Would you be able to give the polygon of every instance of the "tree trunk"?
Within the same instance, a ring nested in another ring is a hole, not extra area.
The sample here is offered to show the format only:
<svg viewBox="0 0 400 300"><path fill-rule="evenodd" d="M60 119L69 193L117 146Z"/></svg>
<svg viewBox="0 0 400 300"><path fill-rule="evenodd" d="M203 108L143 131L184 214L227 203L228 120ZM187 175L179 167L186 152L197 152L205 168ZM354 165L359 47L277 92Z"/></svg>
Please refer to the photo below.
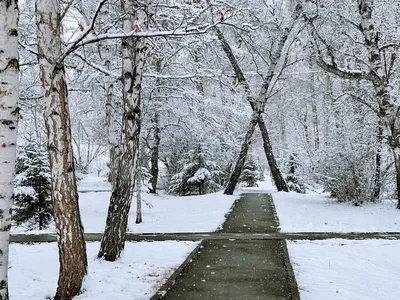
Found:
<svg viewBox="0 0 400 300"><path fill-rule="evenodd" d="M108 179L114 185L118 171L118 162L120 154L121 134L121 129L119 123L120 101L113 94L113 85L112 80L108 75L105 79L104 86L106 93L106 119L108 132L109 154L110 159L109 166L110 171Z"/></svg>
<svg viewBox="0 0 400 300"><path fill-rule="evenodd" d="M224 194L228 195L232 195L237 184L246 159L247 153L251 142L251 138L254 132L256 124L259 122L260 114L256 112L253 112L244 140L242 144L241 150L233 171L230 177L226 188Z"/></svg>
<svg viewBox="0 0 400 300"><path fill-rule="evenodd" d="M105 75L103 82L103 87L105 92L106 100L105 106L107 130L108 132L109 158L110 160L109 165L110 173L109 171L108 181L113 184L117 175L118 161L120 155L121 135L121 115L122 111L120 98L115 96L114 86L115 80L109 75ZM112 51L114 43L109 40L104 40L99 45L101 57L105 69L110 70L111 62L114 57ZM98 17L100 21L106 23L110 17L110 7L103 7L103 8Z"/></svg>
<svg viewBox="0 0 400 300"><path fill-rule="evenodd" d="M396 180L397 194L397 198L400 199L400 152L398 151L394 152L395 167L396 173ZM396 208L399 209L400 209L400 201L398 201L397 204Z"/></svg>
<svg viewBox="0 0 400 300"><path fill-rule="evenodd" d="M318 150L320 146L319 129L319 121L317 104L317 100L314 80L315 82L314 69L315 69L311 61L310 63L310 75L309 73L310 86L311 108L313 125L314 143L314 149Z"/></svg>
<svg viewBox="0 0 400 300"><path fill-rule="evenodd" d="M382 149L382 145L383 129L381 120L378 121L377 136L377 147L375 157L375 168L374 183L373 196L374 200L379 200L381 189L381 164L382 160L381 157Z"/></svg>
<svg viewBox="0 0 400 300"><path fill-rule="evenodd" d="M273 178L278 191L283 191L288 192L289 190L287 185L281 173L274 157L268 131L262 118L262 116L260 116L258 123L263 138L264 148L264 149L271 172Z"/></svg>
<svg viewBox="0 0 400 300"><path fill-rule="evenodd" d="M11 218L13 187L14 171L16 156L17 131L19 115L18 101L19 95L19 74L18 39L18 8L16 0L4 1L0 3L0 39L2 43L0 54L0 158L0 248L0 300L9 300L8 287L8 267L9 245L9 236L11 225Z"/></svg>
<svg viewBox="0 0 400 300"><path fill-rule="evenodd" d="M136 182L137 188L136 186L137 195L136 193L137 201L137 207L136 220L136 224L142 223L142 203L141 194L142 180L142 176L141 167L139 164L137 172L137 178Z"/></svg>
<svg viewBox="0 0 400 300"><path fill-rule="evenodd" d="M158 106L155 110L154 114L152 127L153 131L153 145L151 149L151 165L150 172L151 176L150 181L151 186L150 193L156 193L157 191L157 186L159 170L158 167L159 151L159 147L161 139L160 136L159 117Z"/></svg>
<svg viewBox="0 0 400 300"><path fill-rule="evenodd" d="M324 105L324 148L327 149L328 147L328 142L330 139L330 132L331 124L330 119L332 112L331 113L332 86L329 73L326 72L324 77L325 81Z"/></svg>
<svg viewBox="0 0 400 300"><path fill-rule="evenodd" d="M217 36L221 43L224 51L228 58L235 73L235 75L240 84L244 86L247 96L248 101L253 111L253 115L252 122L254 118L254 115L259 115L257 123L258 123L262 136L264 149L270 169L276 184L278 191L288 191L288 188L284 180L281 172L276 162L273 152L266 125L265 125L264 121L259 112L264 109L269 84L272 79L274 71L284 45L287 38L287 34L283 36L279 44L279 52L273 57L274 59L270 66L266 77L260 90L259 101L259 108L255 103L253 96L252 98L250 87L229 44L220 29L216 27ZM247 151L243 143L241 153L231 177L225 190L225 194L232 194L235 188L234 184L236 185L242 169ZM242 165L241 162L242 151L246 151ZM231 178L235 175L237 177L236 182ZM235 172L239 172L238 176ZM249 134L250 127L248 131Z"/></svg>
<svg viewBox="0 0 400 300"><path fill-rule="evenodd" d="M40 74L44 94L45 110L45 121L47 132L51 174L53 211L59 251L60 268L57 292L55 298L62 300L71 299L80 293L82 281L87 272L87 264L86 247L83 235L83 228L80 216L71 139L70 121L64 65L59 60L61 53L61 31L60 4L58 0L51 1L43 0L36 0L36 7L38 54Z"/></svg>
<svg viewBox="0 0 400 300"><path fill-rule="evenodd" d="M141 98L140 94L141 90L142 75L146 53L146 40L143 38L127 38L122 42L123 54L122 78L123 88L124 111L123 116L123 143L122 152L118 164L118 170L110 201L105 231L101 243L98 258L103 258L108 261L114 261L119 258L124 246L129 212L132 200L135 183L135 177L138 161L138 155L139 139L141 120ZM136 1L130 0L125 1L121 1L123 10L127 13L123 23L124 31L129 32L135 29L135 23L143 23L143 18L140 20L136 10Z"/></svg>

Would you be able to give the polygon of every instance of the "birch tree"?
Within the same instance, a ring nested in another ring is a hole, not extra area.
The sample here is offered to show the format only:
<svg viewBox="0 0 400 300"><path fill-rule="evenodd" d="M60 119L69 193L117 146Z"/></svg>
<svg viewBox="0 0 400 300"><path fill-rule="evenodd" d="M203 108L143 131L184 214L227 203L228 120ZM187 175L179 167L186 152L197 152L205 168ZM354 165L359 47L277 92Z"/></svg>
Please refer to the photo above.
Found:
<svg viewBox="0 0 400 300"><path fill-rule="evenodd" d="M398 50L400 46L399 41L394 41L390 31L386 33L384 29L376 24L376 17L380 14L379 10L378 1L370 0L357 0L357 20L353 21L344 14L340 16L352 27L354 32L353 36L343 34L343 38L350 36L351 39L349 43L352 47L352 53L338 53L332 45L320 34L311 18L307 16L305 18L309 25L315 41L318 65L327 72L332 73L339 77L355 82L360 81L367 82L374 92L375 100L378 108L376 111L378 118L385 128L385 133L389 147L392 151L396 175L397 197L398 201L397 208L400 209L400 120L398 114L399 106L392 92L394 85L396 84L395 71L398 64ZM378 157L375 164L380 167L380 150L378 150ZM345 66L342 61L344 60L347 66L351 64L356 67L350 69ZM380 173L377 167L375 174L380 177ZM378 135L381 136L381 132L378 124ZM375 188L375 197L378 192L377 188ZM325 54L322 47L326 49Z"/></svg>
<svg viewBox="0 0 400 300"><path fill-rule="evenodd" d="M0 300L9 300L8 285L8 272L9 236L11 225L11 216L13 188L14 167L16 158L16 152L17 130L19 115L18 101L19 93L19 84L18 77L19 73L18 40L18 6L16 0L0 1L0 39L3 43L0 47L0 148L0 242Z"/></svg>
<svg viewBox="0 0 400 300"><path fill-rule="evenodd" d="M80 215L76 182L74 161L72 149L67 84L66 84L64 63L62 59L61 42L61 25L62 19L59 1L36 0L36 6L37 38L40 75L44 97L45 109L45 121L47 132L51 174L53 211L58 243L60 264L58 286L55 298L60 300L71 299L80 293L82 281L87 272L87 264L86 247L83 234L83 228Z"/></svg>
<svg viewBox="0 0 400 300"><path fill-rule="evenodd" d="M128 217L133 195L138 158L139 139L141 120L141 92L142 76L146 55L146 38L134 38L130 37L122 40L123 58L122 74L123 94L123 133L121 154L118 158L118 171L113 188L109 206L105 230L102 239L98 257L110 261L115 261L120 255L124 248L125 238L128 222ZM137 1L129 0L121 0L122 8L127 14L123 22L123 29L125 32L140 31L140 26L144 26L147 7L139 6Z"/></svg>

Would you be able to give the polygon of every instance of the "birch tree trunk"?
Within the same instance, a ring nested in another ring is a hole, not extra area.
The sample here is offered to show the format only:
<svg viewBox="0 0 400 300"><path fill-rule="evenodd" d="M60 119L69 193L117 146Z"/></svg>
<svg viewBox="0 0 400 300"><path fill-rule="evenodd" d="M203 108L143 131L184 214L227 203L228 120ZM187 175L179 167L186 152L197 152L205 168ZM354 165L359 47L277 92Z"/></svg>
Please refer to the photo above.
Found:
<svg viewBox="0 0 400 300"><path fill-rule="evenodd" d="M108 178L109 182L114 183L117 175L118 165L118 158L120 154L121 136L121 111L122 113L121 102L119 97L114 96L115 91L114 90L115 79L109 75L105 75L103 82L103 88L105 92L106 100L105 106L108 142L109 148L109 157L110 161L109 166L110 172ZM112 52L113 44L110 40L104 40L99 44L100 54L101 54L100 58L103 62L104 69L110 70L111 63L114 57ZM107 23L110 17L110 3L107 7L106 4L100 12L98 17L100 22Z"/></svg>
<svg viewBox="0 0 400 300"><path fill-rule="evenodd" d="M120 116L120 102L118 98L113 95L114 90L113 87L113 81L111 77L107 75L104 81L104 87L106 94L106 119L108 134L108 142L110 151L109 156L110 160L109 167L110 168L109 181L114 184L117 176L118 170L118 159L120 155L121 133L118 116Z"/></svg>
<svg viewBox="0 0 400 300"><path fill-rule="evenodd" d="M16 0L0 1L0 39L2 42L0 48L0 158L0 249L0 300L9 300L8 287L8 270L9 236L11 225L11 218L13 187L14 169L16 154L17 129L19 116L18 100L19 96L19 74L18 39L18 20L19 12Z"/></svg>
<svg viewBox="0 0 400 300"><path fill-rule="evenodd" d="M123 57L122 75L123 89L123 102L124 100L122 151L118 161L118 171L113 188L107 218L105 231L102 238L100 249L98 254L98 258L103 258L108 261L115 261L120 255L124 248L129 212L132 200L135 183L135 174L137 169L138 157L139 138L141 121L141 99L140 94L141 90L142 76L146 53L146 40L143 38L127 38L122 41ZM123 23L123 28L126 33L136 29L139 25L144 23L144 18L143 13L139 13L136 1L130 0L122 0L122 9L127 13Z"/></svg>
<svg viewBox="0 0 400 300"><path fill-rule="evenodd" d="M400 210L400 122L398 114L399 107L394 105L390 98L389 87L389 80L385 71L385 68L382 62L380 49L378 44L379 38L379 30L375 28L372 18L372 14L374 5L374 0L358 0L359 13L361 17L360 28L364 36L365 45L368 52L368 58L372 74L372 82L374 86L377 100L380 110L379 116L387 128L389 144L394 156L396 174L397 198L398 202L396 207ZM376 162L380 168L380 155ZM380 132L378 131L378 136Z"/></svg>
<svg viewBox="0 0 400 300"><path fill-rule="evenodd" d="M86 247L83 235L83 228L80 216L73 155L71 139L70 122L67 87L63 62L59 61L61 54L61 31L60 4L58 0L51 1L43 0L36 0L37 39L38 45L38 55L40 74L44 96L45 116L45 123L47 131L51 174L52 190L51 194L53 205L53 212L56 229L59 252L60 269L57 292L54 299L61 300L71 299L80 292L83 279L87 272L87 264Z"/></svg>
<svg viewBox="0 0 400 300"><path fill-rule="evenodd" d="M371 82L374 88L375 94L375 98L379 107L379 111L378 116L380 120L384 125L387 131L387 138L392 151L395 164L396 175L397 197L398 199L397 208L400 209L400 119L398 116L399 106L394 104L391 100L389 89L389 78L390 74L393 70L386 71L381 54L379 43L379 29L376 30L372 15L373 15L374 0L357 0L358 8L358 12L361 19L359 29L364 38L364 45L367 51L368 55L369 72L351 71L340 69L335 65L326 63L322 58L321 53L317 62L321 68L338 76L346 79L357 80L363 79ZM396 60L396 53L393 52L392 59ZM381 162L377 161L377 166Z"/></svg>

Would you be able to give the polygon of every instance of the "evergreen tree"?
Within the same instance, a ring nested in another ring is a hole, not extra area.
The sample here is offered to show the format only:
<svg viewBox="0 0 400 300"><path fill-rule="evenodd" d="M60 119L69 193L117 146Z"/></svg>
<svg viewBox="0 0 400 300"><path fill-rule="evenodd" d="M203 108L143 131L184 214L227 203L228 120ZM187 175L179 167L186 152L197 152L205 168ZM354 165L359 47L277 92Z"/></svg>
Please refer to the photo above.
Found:
<svg viewBox="0 0 400 300"><path fill-rule="evenodd" d="M42 147L31 144L21 149L20 150L16 162L16 175L15 179L14 204L15 205L13 218L17 225L25 224L30 231L36 228L41 230L47 227L52 220L52 207L50 194L51 190L50 173L48 155Z"/></svg>
<svg viewBox="0 0 400 300"><path fill-rule="evenodd" d="M298 163L296 159L297 156L294 152L290 157L288 162L289 170L288 174L287 174L285 179L287 183L289 190L299 193L304 193L306 192L305 187L300 181L297 175L296 174L296 170L298 166Z"/></svg>
<svg viewBox="0 0 400 300"><path fill-rule="evenodd" d="M252 158L248 158L245 163L240 177L239 182L245 183L247 187L251 187L258 186L257 181L261 180L261 176L262 172L260 172L257 165L253 159Z"/></svg>
<svg viewBox="0 0 400 300"><path fill-rule="evenodd" d="M200 194L216 191L220 186L215 182L215 178L219 175L218 167L214 162L210 160L211 155L207 148L203 145L199 144L194 150L190 150L185 158L182 170L172 177L169 189L170 193L181 195Z"/></svg>

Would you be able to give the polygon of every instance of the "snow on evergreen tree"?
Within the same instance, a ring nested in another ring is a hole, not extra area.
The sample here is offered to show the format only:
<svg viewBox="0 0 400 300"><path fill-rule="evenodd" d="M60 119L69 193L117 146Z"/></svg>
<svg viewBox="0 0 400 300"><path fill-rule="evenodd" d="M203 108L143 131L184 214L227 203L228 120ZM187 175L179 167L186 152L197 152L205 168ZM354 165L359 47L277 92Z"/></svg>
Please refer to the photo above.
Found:
<svg viewBox="0 0 400 300"><path fill-rule="evenodd" d="M215 182L216 178L220 173L219 168L216 163L210 160L211 154L205 145L199 144L194 150L190 150L184 159L182 170L171 178L169 189L170 193L181 195L185 195L200 194L200 195L217 190L222 187Z"/></svg>
<svg viewBox="0 0 400 300"><path fill-rule="evenodd" d="M248 157L244 165L241 175L238 182L245 183L247 187L253 187L258 186L257 183L262 177L262 173L259 169L253 158L249 158Z"/></svg>
<svg viewBox="0 0 400 300"><path fill-rule="evenodd" d="M50 194L51 190L50 173L49 161L47 152L40 146L30 144L20 149L19 148L16 164L16 176L14 182L15 186L14 193L14 208L13 219L17 225L24 225L30 230L37 229L41 230L47 227L52 220L52 206Z"/></svg>
<svg viewBox="0 0 400 300"><path fill-rule="evenodd" d="M299 193L305 193L306 191L304 184L301 183L297 175L296 174L296 170L298 166L298 163L296 159L297 155L293 153L290 157L289 160L288 165L289 169L289 173L287 174L285 179L288 186L289 190Z"/></svg>

